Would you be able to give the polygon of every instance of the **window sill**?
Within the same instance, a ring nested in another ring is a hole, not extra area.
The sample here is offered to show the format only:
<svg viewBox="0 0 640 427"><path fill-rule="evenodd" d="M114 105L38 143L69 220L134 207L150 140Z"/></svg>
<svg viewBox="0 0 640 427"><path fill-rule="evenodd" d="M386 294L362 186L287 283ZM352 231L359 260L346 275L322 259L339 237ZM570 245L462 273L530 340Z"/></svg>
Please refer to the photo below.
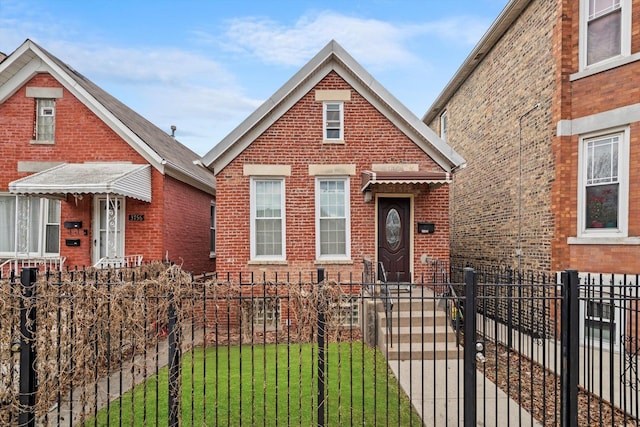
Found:
<svg viewBox="0 0 640 427"><path fill-rule="evenodd" d="M567 244L572 245L640 245L640 237L569 237L567 240Z"/></svg>
<svg viewBox="0 0 640 427"><path fill-rule="evenodd" d="M345 141L342 139L323 139L322 142L323 146L324 144L329 145L345 145Z"/></svg>
<svg viewBox="0 0 640 427"><path fill-rule="evenodd" d="M354 263L352 259L317 259L314 261L314 265L353 265Z"/></svg>
<svg viewBox="0 0 640 427"><path fill-rule="evenodd" d="M32 145L55 145L55 141L47 140L31 140L30 143Z"/></svg>
<svg viewBox="0 0 640 427"><path fill-rule="evenodd" d="M286 260L249 260L247 265L288 265L288 261Z"/></svg>
<svg viewBox="0 0 640 427"><path fill-rule="evenodd" d="M590 66L576 73L570 75L570 81L573 81L603 72L640 60L640 53L636 53L628 56L619 57L606 62Z"/></svg>

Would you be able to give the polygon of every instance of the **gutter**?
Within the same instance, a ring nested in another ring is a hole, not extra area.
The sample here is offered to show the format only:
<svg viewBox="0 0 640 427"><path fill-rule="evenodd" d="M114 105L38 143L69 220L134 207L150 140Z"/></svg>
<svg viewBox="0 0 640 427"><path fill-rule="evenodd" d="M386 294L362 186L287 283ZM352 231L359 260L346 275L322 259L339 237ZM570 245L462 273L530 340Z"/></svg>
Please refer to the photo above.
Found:
<svg viewBox="0 0 640 427"><path fill-rule="evenodd" d="M423 122L428 124L439 114L452 97L476 68L484 59L500 39L528 6L532 0L511 0L505 7L459 68L429 109L422 118Z"/></svg>

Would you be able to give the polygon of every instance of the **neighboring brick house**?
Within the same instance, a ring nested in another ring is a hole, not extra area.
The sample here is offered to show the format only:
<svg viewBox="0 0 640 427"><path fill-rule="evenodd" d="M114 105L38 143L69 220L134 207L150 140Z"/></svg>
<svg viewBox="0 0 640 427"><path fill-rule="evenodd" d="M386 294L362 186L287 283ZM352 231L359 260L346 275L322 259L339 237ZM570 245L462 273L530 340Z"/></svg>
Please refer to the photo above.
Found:
<svg viewBox="0 0 640 427"><path fill-rule="evenodd" d="M376 81L333 40L257 110L203 157L203 163L215 173L218 205L217 232L217 267L220 272L249 272L290 274L307 281L319 267L324 267L329 279L360 281L364 259L382 263L391 281L410 282L433 270L434 263L449 261L449 226L448 222L449 184L453 171L463 164L463 159Z"/></svg>
<svg viewBox="0 0 640 427"><path fill-rule="evenodd" d="M553 272L569 268L581 271L640 273L640 200L637 186L640 181L640 91L637 77L640 73L640 0L573 1L511 0L424 116L422 120L443 136L450 145L468 160L468 167L456 175L452 188L451 211L452 258L461 261L498 264Z"/></svg>
<svg viewBox="0 0 640 427"><path fill-rule="evenodd" d="M511 267L555 272L570 268L585 273L628 273L624 283L636 283L640 267L640 89L640 0L561 1L557 0L511 0L423 117L423 121L442 135L451 146L467 159L468 167L456 175L451 190L452 260L477 264L503 264ZM604 329L603 336L621 337L622 309L637 317L634 310L596 299L587 307L583 304L581 318ZM619 330L606 331L609 325Z"/></svg>
<svg viewBox="0 0 640 427"><path fill-rule="evenodd" d="M215 184L213 174L199 163L199 156L101 89L67 65L28 39L0 63L0 255L3 275L12 266L33 263L53 267L71 268L87 266L135 265L141 261L169 260L182 265L184 269L200 273L215 270L214 241Z"/></svg>

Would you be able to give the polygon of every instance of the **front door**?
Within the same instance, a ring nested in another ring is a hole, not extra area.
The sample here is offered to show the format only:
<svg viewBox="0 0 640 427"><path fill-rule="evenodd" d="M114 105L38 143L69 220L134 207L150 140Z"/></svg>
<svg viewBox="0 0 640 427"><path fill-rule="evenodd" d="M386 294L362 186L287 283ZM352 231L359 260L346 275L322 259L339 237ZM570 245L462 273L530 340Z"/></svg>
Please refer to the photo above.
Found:
<svg viewBox="0 0 640 427"><path fill-rule="evenodd" d="M378 260L382 265L386 272L388 282L411 282L410 265L410 198L378 198Z"/></svg>
<svg viewBox="0 0 640 427"><path fill-rule="evenodd" d="M118 259L124 257L124 221L125 199L122 197L107 196L94 196L93 231L94 242L93 253L93 263L106 259Z"/></svg>

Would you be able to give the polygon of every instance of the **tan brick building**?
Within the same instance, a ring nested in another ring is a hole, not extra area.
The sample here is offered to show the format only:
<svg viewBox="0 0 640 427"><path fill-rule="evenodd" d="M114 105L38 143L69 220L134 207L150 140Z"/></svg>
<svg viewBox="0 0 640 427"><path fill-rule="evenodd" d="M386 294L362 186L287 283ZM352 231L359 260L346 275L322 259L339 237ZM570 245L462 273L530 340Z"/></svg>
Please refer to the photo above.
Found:
<svg viewBox="0 0 640 427"><path fill-rule="evenodd" d="M636 273L640 271L640 168L640 90L638 83L640 66L640 0L616 0L593 2L582 0L511 0L422 119L468 161L468 167L456 174L451 190L452 260L482 264L499 264L536 270L557 271L569 268L593 272Z"/></svg>
<svg viewBox="0 0 640 427"><path fill-rule="evenodd" d="M361 280L364 259L382 263L391 281L409 282L432 270L434 262L447 262L449 258L449 227L448 220L449 184L453 171L463 163L463 159L393 97L335 42L331 42L277 92L206 155L202 161L215 173L218 211L217 269L221 272L238 272L294 274L302 273L305 281L318 267L324 267L330 278Z"/></svg>
<svg viewBox="0 0 640 427"><path fill-rule="evenodd" d="M213 174L201 165L193 163L200 157L172 137L127 107L38 45L28 40L0 62L0 262L2 275L15 266L35 264L55 268L126 265L149 261L171 260L194 272L213 271L215 266L212 243L212 218L214 213L215 189Z"/></svg>

